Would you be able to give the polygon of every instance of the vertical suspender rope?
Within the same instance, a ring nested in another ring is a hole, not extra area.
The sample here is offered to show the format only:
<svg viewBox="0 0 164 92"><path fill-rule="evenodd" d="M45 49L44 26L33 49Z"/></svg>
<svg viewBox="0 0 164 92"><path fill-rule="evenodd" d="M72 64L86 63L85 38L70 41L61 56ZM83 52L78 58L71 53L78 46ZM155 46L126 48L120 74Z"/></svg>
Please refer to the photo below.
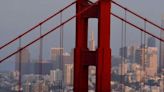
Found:
<svg viewBox="0 0 164 92"><path fill-rule="evenodd" d="M64 84L63 86L64 82L64 69L63 56L63 49L64 51L63 44L63 30L64 32L63 28L63 24L60 28L60 50L61 48L60 53L60 68L62 72L62 79L60 83L60 86L62 90L60 91L64 92L64 87L63 89ZM62 16L63 17L62 11L60 14L60 22L61 24L63 20Z"/></svg>
<svg viewBox="0 0 164 92"><path fill-rule="evenodd" d="M163 52L162 52L164 48L163 49L164 42L160 41L160 54L159 52L160 56L160 60L159 58L160 66L159 64L160 69L159 72L162 73L163 71L164 63L163 58L162 54L163 56ZM160 36L162 39L164 35L162 31L164 30L160 30ZM162 23L164 23L162 19L161 23L161 27L164 28L164 24ZM163 86L162 92L164 92L164 85L162 85L162 88ZM162 82L164 84L164 78ZM161 77L162 79L162 74Z"/></svg>
<svg viewBox="0 0 164 92"><path fill-rule="evenodd" d="M162 55L161 55L163 50L162 49L162 41L160 41L160 45L159 58L159 65L160 63L159 67L160 67L159 72L161 73L162 66L160 65L163 65L163 63L161 64L162 59ZM160 36L162 39L162 30L160 30ZM162 20L161 22L161 26L163 29ZM163 82L163 84L164 84L164 83Z"/></svg>
<svg viewBox="0 0 164 92"><path fill-rule="evenodd" d="M61 26L60 29L60 48L63 49L63 26ZM60 55L61 53L61 58L60 56L61 62L61 69L63 69L62 63L64 62L62 62L63 58L63 50L59 50L61 51ZM63 16L61 12L60 14L60 22L61 24L63 19L62 18Z"/></svg>
<svg viewBox="0 0 164 92"><path fill-rule="evenodd" d="M125 25L124 29L125 33L124 31L124 46L126 49L127 44L126 39L127 41L127 36L126 38L127 34L127 23L125 21L125 23L124 27ZM125 63L127 57L126 52L124 49L124 58L125 56L124 63ZM125 20L127 20L127 12L125 8Z"/></svg>
<svg viewBox="0 0 164 92"><path fill-rule="evenodd" d="M141 78L142 74L141 76L142 69L144 62L144 60L143 60L145 56L145 52L144 54L145 50L145 46L144 45L146 44L143 44L143 32L141 30L140 38L141 36L140 41L140 55L141 53L140 58L140 62L139 60L140 64L140 70L139 68L140 76L140 80L139 81L141 86L141 81L142 83ZM141 92L141 88L139 89L140 91Z"/></svg>
<svg viewBox="0 0 164 92"><path fill-rule="evenodd" d="M40 41L39 46L40 44L39 51L39 63L38 61L39 65L39 72L38 70L40 77L39 75L39 80L41 80L42 74L42 65L43 57L42 59L43 55L43 38L41 38ZM42 35L42 24L40 24L39 28L40 34L40 38ZM43 90L41 84L39 82L39 91Z"/></svg>
<svg viewBox="0 0 164 92"><path fill-rule="evenodd" d="M141 86L141 71L142 71L141 67L143 67L143 57L146 57L142 55L144 55L144 50L145 50L143 46L144 46L143 43L143 34L141 30L140 38L141 36L140 41L140 48L141 54L140 52L141 55L139 63L140 61L140 71L139 69L140 75L140 80L139 81ZM140 91L141 92L141 88L139 89Z"/></svg>
<svg viewBox="0 0 164 92"><path fill-rule="evenodd" d="M147 55L146 57L147 54L147 51L145 45L144 48L144 62L143 69L145 73L145 68L146 59ZM144 22L144 29L146 32L147 26L146 28L147 23L145 19ZM144 44L146 44L146 33L144 31ZM144 79L143 80L145 86L145 74L144 75Z"/></svg>
<svg viewBox="0 0 164 92"><path fill-rule="evenodd" d="M40 45L39 56L39 61L40 65L39 63L40 67L39 65L40 70L39 68L39 74L42 75L42 63L43 59L42 61L43 57L43 39L41 37L40 41ZM42 25L40 25L40 30L39 28L40 32L40 38L42 35Z"/></svg>
<svg viewBox="0 0 164 92"><path fill-rule="evenodd" d="M19 63L18 61L19 65L19 78L18 82L19 84L18 83L19 87L18 90L19 88L19 92L21 92L22 86L21 82L22 82L21 76L22 78L21 74L22 70L22 50L20 50L19 55ZM21 49L21 38L19 38L19 49Z"/></svg>
<svg viewBox="0 0 164 92"><path fill-rule="evenodd" d="M126 59L127 59L127 47L126 46L127 46L127 37L126 37L127 36L127 23L126 22L124 22L125 24L124 24L124 47L123 47L123 50L124 50L124 68L123 69L124 74L125 74L125 68L126 68L126 65L125 64L126 64ZM125 14L124 16L126 21L127 20L127 10L125 9ZM124 77L124 86L126 82L125 77ZM123 88L123 92L125 92L125 87ZM124 75L125 76L125 75Z"/></svg>
<svg viewBox="0 0 164 92"><path fill-rule="evenodd" d="M121 24L121 47L120 51L121 59L121 67L120 65L121 69L121 84L123 84L123 78L122 77L123 73L122 68L123 62L123 58L124 54L123 56L124 52L123 51L125 50L122 50L124 45L124 41L123 43L124 39L124 34L123 36L124 30L124 23L122 19ZM123 91L124 90L120 91L123 92Z"/></svg>

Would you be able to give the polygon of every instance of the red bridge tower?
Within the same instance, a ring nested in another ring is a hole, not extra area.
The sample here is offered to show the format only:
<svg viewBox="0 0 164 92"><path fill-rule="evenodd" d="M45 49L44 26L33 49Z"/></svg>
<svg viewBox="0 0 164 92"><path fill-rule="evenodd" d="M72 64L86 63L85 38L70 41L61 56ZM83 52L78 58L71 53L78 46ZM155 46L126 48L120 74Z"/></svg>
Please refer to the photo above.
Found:
<svg viewBox="0 0 164 92"><path fill-rule="evenodd" d="M110 18L111 4L111 0L99 0L98 4L94 6L78 16L77 15L76 24L76 44L74 52L75 53L74 60L74 92L88 92L88 67L92 65L92 66L96 66L96 92L110 92L111 90L110 86L111 74L111 58L110 39ZM89 51L88 47L87 49L88 35L88 19L90 18L97 18L98 20L98 47L96 51ZM76 13L78 13L87 7L91 5L92 4L88 3L88 0L77 0L76 11Z"/></svg>

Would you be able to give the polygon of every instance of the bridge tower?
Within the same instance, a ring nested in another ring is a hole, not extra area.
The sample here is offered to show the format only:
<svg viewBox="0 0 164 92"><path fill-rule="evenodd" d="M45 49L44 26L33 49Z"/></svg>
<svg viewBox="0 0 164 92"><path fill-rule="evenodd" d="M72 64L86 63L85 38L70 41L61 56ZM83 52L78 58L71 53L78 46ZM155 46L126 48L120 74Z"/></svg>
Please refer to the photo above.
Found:
<svg viewBox="0 0 164 92"><path fill-rule="evenodd" d="M110 18L111 4L111 0L99 0L98 4L97 4L91 8L77 16L76 23L76 45L74 51L75 56L74 57L74 92L88 92L88 67L91 66L96 66L96 92L111 92L110 79L111 81L111 58L110 39ZM88 41L88 19L90 18L97 18L98 20L98 48L95 50L97 51L89 51L87 43ZM77 0L76 9L76 13L78 13L87 7L91 5L88 0Z"/></svg>

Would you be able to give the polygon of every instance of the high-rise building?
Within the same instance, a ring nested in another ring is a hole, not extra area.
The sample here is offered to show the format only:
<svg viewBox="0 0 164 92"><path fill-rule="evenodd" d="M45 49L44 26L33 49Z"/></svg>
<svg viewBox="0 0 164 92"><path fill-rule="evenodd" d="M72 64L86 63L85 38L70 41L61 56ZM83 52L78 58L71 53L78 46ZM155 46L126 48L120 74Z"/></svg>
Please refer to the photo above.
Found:
<svg viewBox="0 0 164 92"><path fill-rule="evenodd" d="M160 41L160 50L159 54L160 52L159 63L159 72L163 71L161 70L164 69L164 42ZM162 30L161 29L160 38L163 39L164 39L164 31ZM162 17L162 24L161 25L163 29L164 27L164 17Z"/></svg>
<svg viewBox="0 0 164 92"><path fill-rule="evenodd" d="M63 74L63 72L59 69L54 70L56 71L56 80L59 81L63 80L63 76L62 78Z"/></svg>
<svg viewBox="0 0 164 92"><path fill-rule="evenodd" d="M89 43L89 50L91 51L95 51L96 49L95 45L94 32L92 30L91 35L91 37ZM96 73L95 74L96 70L96 67L94 66L89 66L89 75L95 75Z"/></svg>
<svg viewBox="0 0 164 92"><path fill-rule="evenodd" d="M127 58L128 54L128 52L127 47L121 47L119 53L120 56L124 58Z"/></svg>
<svg viewBox="0 0 164 92"><path fill-rule="evenodd" d="M89 48L91 51L95 51L95 41L94 36L94 32L92 30L91 35L91 39L89 43Z"/></svg>
<svg viewBox="0 0 164 92"><path fill-rule="evenodd" d="M136 69L134 73L135 73L135 78L137 82L145 81L144 80L144 72L145 71L141 70L141 67L140 69Z"/></svg>
<svg viewBox="0 0 164 92"><path fill-rule="evenodd" d="M19 62L20 59L22 63L29 63L30 61L30 53L28 49L29 48L26 48L22 50L21 53L17 53L15 57L16 58L16 62Z"/></svg>
<svg viewBox="0 0 164 92"><path fill-rule="evenodd" d="M64 49L62 48L51 48L51 60L55 61L58 60L60 55L62 55Z"/></svg>
<svg viewBox="0 0 164 92"><path fill-rule="evenodd" d="M156 47L156 42L154 37L149 37L148 39L147 46L150 47Z"/></svg>
<svg viewBox="0 0 164 92"><path fill-rule="evenodd" d="M155 47L149 47L148 50L148 54L147 52L148 57L148 61L145 62L146 74L146 75L151 76L155 76L157 73L158 68L157 55L157 48Z"/></svg>
<svg viewBox="0 0 164 92"><path fill-rule="evenodd" d="M60 67L63 66L62 58L64 49L62 48L51 48L51 59L54 65L54 67L58 68L62 68Z"/></svg>
<svg viewBox="0 0 164 92"><path fill-rule="evenodd" d="M15 70L18 71L19 71L19 65L21 61L21 69L26 69L21 71L23 72L21 73L28 72L26 71L28 67L26 67L30 62L30 53L28 49L29 48L27 48L23 49L19 54L18 52L15 56Z"/></svg>
<svg viewBox="0 0 164 92"><path fill-rule="evenodd" d="M63 64L73 64L73 55L68 53L63 53Z"/></svg>
<svg viewBox="0 0 164 92"><path fill-rule="evenodd" d="M121 75L125 75L128 71L128 63L121 63L123 64L119 64L118 70L118 74Z"/></svg>
<svg viewBox="0 0 164 92"><path fill-rule="evenodd" d="M53 63L48 61L44 61L40 62L37 62L29 64L32 65L33 65L33 73L35 74L46 75L50 73L50 70L54 69L53 68ZM31 66L29 66L29 67L30 67Z"/></svg>
<svg viewBox="0 0 164 92"><path fill-rule="evenodd" d="M135 55L135 63L140 64L143 68L144 66L144 64L147 60L147 50L149 49L145 48L138 48L137 50L136 48Z"/></svg>
<svg viewBox="0 0 164 92"><path fill-rule="evenodd" d="M55 82L56 80L56 71L55 70L51 70L50 73L50 82Z"/></svg>
<svg viewBox="0 0 164 92"><path fill-rule="evenodd" d="M158 51L156 47L150 47L146 48L140 48L136 50L136 52L135 59L136 57L135 62L141 66L145 71L148 76L153 76L157 74L158 65L157 58L157 51Z"/></svg>
<svg viewBox="0 0 164 92"><path fill-rule="evenodd" d="M73 64L65 64L65 72L64 70L65 74L64 72L65 77L64 75L65 79L63 80L65 80L65 84L68 85L73 85Z"/></svg>
<svg viewBox="0 0 164 92"><path fill-rule="evenodd" d="M62 74L63 74L61 70L59 69L55 69L57 70L51 70L50 73L50 81L53 82L57 82L62 81Z"/></svg>
<svg viewBox="0 0 164 92"><path fill-rule="evenodd" d="M135 52L138 47L135 45L133 45L129 47L128 50L128 57L130 62L133 63L135 62Z"/></svg>

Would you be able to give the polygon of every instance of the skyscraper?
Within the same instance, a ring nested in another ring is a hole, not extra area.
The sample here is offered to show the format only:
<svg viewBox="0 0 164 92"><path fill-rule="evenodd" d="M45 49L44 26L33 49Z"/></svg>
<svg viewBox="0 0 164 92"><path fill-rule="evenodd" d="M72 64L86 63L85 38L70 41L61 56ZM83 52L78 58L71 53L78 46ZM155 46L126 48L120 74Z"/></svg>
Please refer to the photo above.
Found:
<svg viewBox="0 0 164 92"><path fill-rule="evenodd" d="M61 68L63 62L61 62L62 60L61 61L63 54L63 50L65 49L61 48L51 48L51 59L53 63L55 68Z"/></svg>
<svg viewBox="0 0 164 92"><path fill-rule="evenodd" d="M63 52L63 48L51 48L51 60L56 61L61 53L62 56L61 52Z"/></svg>
<svg viewBox="0 0 164 92"><path fill-rule="evenodd" d="M135 52L138 47L135 45L131 45L128 49L128 57L131 63L134 63L135 61Z"/></svg>
<svg viewBox="0 0 164 92"><path fill-rule="evenodd" d="M21 52L16 54L15 57L16 62L15 63L15 70L18 71L19 71L19 63L21 60L22 68L20 69L26 69L21 71L23 72L26 72L27 68L24 67L28 65L26 64L29 64L30 60L30 53L28 49L29 48L25 48L25 49L21 51Z"/></svg>
<svg viewBox="0 0 164 92"><path fill-rule="evenodd" d="M125 75L128 71L128 63L123 62L122 64L119 64L118 73L120 75Z"/></svg>
<svg viewBox="0 0 164 92"><path fill-rule="evenodd" d="M96 50L95 45L94 32L92 30L91 35L91 40L89 42L89 50L94 51ZM94 73L91 72L96 71L96 67L94 66L89 66L89 75Z"/></svg>
<svg viewBox="0 0 164 92"><path fill-rule="evenodd" d="M138 48L137 50L136 48L135 55L135 63L140 64L143 68L145 63L145 62L149 60L147 60L148 58L147 57L148 55L147 54L148 48Z"/></svg>
<svg viewBox="0 0 164 92"><path fill-rule="evenodd" d="M155 38L153 37L149 37L148 39L147 46L150 47L156 47L156 45Z"/></svg>
<svg viewBox="0 0 164 92"><path fill-rule="evenodd" d="M91 39L89 43L89 49L92 51L96 50L95 49L95 41L94 36L94 32L92 30L91 35Z"/></svg>
<svg viewBox="0 0 164 92"><path fill-rule="evenodd" d="M157 57L157 50L158 52L157 47L149 47L147 48L140 48L136 50L135 61L136 63L141 65L141 66L145 71L148 76L155 76L157 73L157 66L158 68L157 64L158 66Z"/></svg>
<svg viewBox="0 0 164 92"><path fill-rule="evenodd" d="M155 47L149 47L148 50L147 54L148 56L148 61L145 62L146 74L149 76L155 76L157 73L158 66L157 57L157 48Z"/></svg>
<svg viewBox="0 0 164 92"><path fill-rule="evenodd" d="M16 62L20 62L18 61L21 59L22 64L23 63L27 63L30 62L30 53L28 49L29 48L26 48L21 51L21 56L20 53L17 53L16 56ZM21 57L22 58L20 58L20 57Z"/></svg>
<svg viewBox="0 0 164 92"><path fill-rule="evenodd" d="M65 72L64 76L65 74L65 78L64 81L65 79L65 84L68 85L73 85L73 64L65 64L65 68L64 71L65 69L64 74Z"/></svg>
<svg viewBox="0 0 164 92"><path fill-rule="evenodd" d="M63 57L63 53L64 49L62 48L51 48L51 60L53 61L54 69L56 68L56 78L60 85L61 82L61 86L60 87L64 86L64 68Z"/></svg>
<svg viewBox="0 0 164 92"><path fill-rule="evenodd" d="M56 71L54 70L50 70L50 80L51 82L55 82L56 80Z"/></svg>
<svg viewBox="0 0 164 92"><path fill-rule="evenodd" d="M119 51L119 55L124 58L127 58L128 54L127 47L121 47Z"/></svg>
<svg viewBox="0 0 164 92"><path fill-rule="evenodd" d="M161 42L160 40L160 51L159 64L159 72L163 71L161 70L164 69L164 42ZM161 30L160 36L163 40L164 38L164 31ZM162 23L161 25L164 29L164 17L162 17Z"/></svg>

